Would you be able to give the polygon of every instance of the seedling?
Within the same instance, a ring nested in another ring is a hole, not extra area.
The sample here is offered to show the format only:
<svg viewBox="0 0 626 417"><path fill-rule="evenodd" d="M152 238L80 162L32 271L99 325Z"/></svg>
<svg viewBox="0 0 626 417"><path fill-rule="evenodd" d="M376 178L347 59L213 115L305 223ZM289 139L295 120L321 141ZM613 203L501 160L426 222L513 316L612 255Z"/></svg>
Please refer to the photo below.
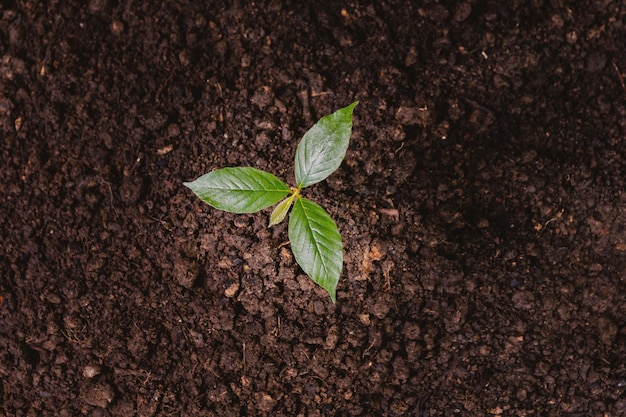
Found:
<svg viewBox="0 0 626 417"><path fill-rule="evenodd" d="M288 229L288 233L292 251L297 262L305 273L316 283L328 291L334 304L336 298L336 289L343 265L343 250L342 239L336 224L322 207L301 195L303 189L324 180L338 168L345 157L352 130L352 113L358 102L354 102L350 105L322 118L306 132L297 147L295 158L295 173L296 187L290 187L271 173L251 167L235 167L223 168L206 174L191 182L183 183L201 199L213 207L224 211L236 213L253 213L269 207L279 202L271 213L269 226L277 225L285 218L291 208Z"/></svg>

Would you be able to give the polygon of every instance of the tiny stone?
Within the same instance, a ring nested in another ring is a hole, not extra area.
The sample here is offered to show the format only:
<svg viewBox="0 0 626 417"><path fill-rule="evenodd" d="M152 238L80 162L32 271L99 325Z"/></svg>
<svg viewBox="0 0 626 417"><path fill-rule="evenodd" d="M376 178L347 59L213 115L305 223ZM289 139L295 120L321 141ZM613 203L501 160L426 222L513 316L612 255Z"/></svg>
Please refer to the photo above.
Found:
<svg viewBox="0 0 626 417"><path fill-rule="evenodd" d="M236 282L232 284L225 290L225 295L227 298L231 298L235 296L238 291L239 291L240 285L238 282Z"/></svg>
<svg viewBox="0 0 626 417"><path fill-rule="evenodd" d="M371 324L370 315L368 314L360 314L359 317L360 322L365 325L368 326Z"/></svg>
<svg viewBox="0 0 626 417"><path fill-rule="evenodd" d="M113 35L118 36L124 31L124 24L121 22L116 20L112 22L111 27L111 31Z"/></svg>
<svg viewBox="0 0 626 417"><path fill-rule="evenodd" d="M88 378L92 378L100 374L101 370L100 366L94 365L88 365L83 368L83 372L82 373L84 377Z"/></svg>
<svg viewBox="0 0 626 417"><path fill-rule="evenodd" d="M242 228L247 226L248 225L246 221L242 218L236 218L233 222L236 227L238 228Z"/></svg>

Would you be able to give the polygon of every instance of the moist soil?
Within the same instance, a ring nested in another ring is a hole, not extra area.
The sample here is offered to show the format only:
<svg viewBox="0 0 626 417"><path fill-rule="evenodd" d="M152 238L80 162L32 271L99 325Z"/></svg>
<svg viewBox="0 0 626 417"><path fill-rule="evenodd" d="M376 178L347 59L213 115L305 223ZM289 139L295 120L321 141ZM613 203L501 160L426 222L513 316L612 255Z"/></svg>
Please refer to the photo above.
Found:
<svg viewBox="0 0 626 417"><path fill-rule="evenodd" d="M306 5L291 1L64 1L8 0L0 5L0 395L2 416L615 416L626 415L626 5L625 1L419 1L341 2L322 0ZM317 119L358 99L349 151L338 172L305 192L329 211L343 235L345 260L336 303L306 277L291 255L285 224L268 229L269 210L244 216L217 211L198 200L182 183L224 166L255 166L293 183L293 154L301 136Z"/></svg>

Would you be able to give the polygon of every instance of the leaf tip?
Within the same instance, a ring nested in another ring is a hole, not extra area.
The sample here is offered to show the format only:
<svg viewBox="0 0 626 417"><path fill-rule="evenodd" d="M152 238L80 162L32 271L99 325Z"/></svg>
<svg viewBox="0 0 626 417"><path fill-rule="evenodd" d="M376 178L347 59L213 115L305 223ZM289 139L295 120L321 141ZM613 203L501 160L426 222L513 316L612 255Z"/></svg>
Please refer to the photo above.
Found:
<svg viewBox="0 0 626 417"><path fill-rule="evenodd" d="M268 228L270 228L277 225L281 223L284 218L277 218L273 216L271 216L268 224Z"/></svg>
<svg viewBox="0 0 626 417"><path fill-rule="evenodd" d="M292 194L291 196L285 199L278 204L271 213L270 220L268 227L271 227L280 223L283 221L287 214L295 197L295 194Z"/></svg>
<svg viewBox="0 0 626 417"><path fill-rule="evenodd" d="M345 111L348 113L349 117L352 117L352 114L354 109L359 103L359 101L354 101L349 105L340 110Z"/></svg>
<svg viewBox="0 0 626 417"><path fill-rule="evenodd" d="M332 303L335 304L336 304L336 293L335 289L330 290L330 289L328 290Z"/></svg>

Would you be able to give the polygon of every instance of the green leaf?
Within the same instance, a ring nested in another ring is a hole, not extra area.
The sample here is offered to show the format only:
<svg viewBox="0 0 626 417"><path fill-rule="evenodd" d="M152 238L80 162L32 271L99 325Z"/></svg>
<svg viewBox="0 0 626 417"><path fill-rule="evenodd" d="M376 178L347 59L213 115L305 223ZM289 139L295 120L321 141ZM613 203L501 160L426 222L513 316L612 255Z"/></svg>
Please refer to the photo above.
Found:
<svg viewBox="0 0 626 417"><path fill-rule="evenodd" d="M183 183L189 188L200 198L213 207L222 210L235 213L253 213L273 205L287 195L290 191L289 187L272 174L252 167L236 167L234 168L224 168L205 174L194 181Z"/></svg>
<svg viewBox="0 0 626 417"><path fill-rule="evenodd" d="M285 199L277 205L270 216L270 220L269 227L276 225L283 221L287 214L294 200L295 194L292 194L291 196Z"/></svg>
<svg viewBox="0 0 626 417"><path fill-rule="evenodd" d="M329 292L331 299L334 304L336 296L335 292L341 273L343 265L343 252L342 239L336 224L325 210L317 204L309 200L300 197L295 201L290 218L288 230L292 251L296 260L304 272L315 282Z"/></svg>
<svg viewBox="0 0 626 417"><path fill-rule="evenodd" d="M325 179L339 167L345 156L352 130L352 113L358 102L354 102L350 105L322 118L306 132L296 150L295 165L295 176L298 187L303 188L319 182Z"/></svg>

